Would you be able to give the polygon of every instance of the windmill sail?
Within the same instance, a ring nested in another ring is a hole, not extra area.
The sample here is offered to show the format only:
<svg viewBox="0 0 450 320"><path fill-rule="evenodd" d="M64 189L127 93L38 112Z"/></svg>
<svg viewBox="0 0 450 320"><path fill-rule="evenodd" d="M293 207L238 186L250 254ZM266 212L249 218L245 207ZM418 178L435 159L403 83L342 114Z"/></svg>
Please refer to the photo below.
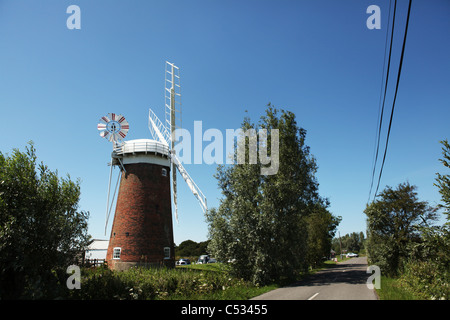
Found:
<svg viewBox="0 0 450 320"><path fill-rule="evenodd" d="M170 128L170 144L172 157L176 155L174 146L175 144L175 131L177 127L177 122L181 125L181 99L180 70L178 67L171 63L166 61L165 70L165 121L167 128ZM177 176L175 163L172 160L171 167L172 179L173 201L175 209L175 217L178 223L177 187Z"/></svg>
<svg viewBox="0 0 450 320"><path fill-rule="evenodd" d="M170 152L171 160L174 173L178 170L191 191L198 200L203 211L206 212L207 210L207 203L206 198L200 189L191 177L183 166L174 152ZM158 140L170 146L172 145L171 137L168 133L167 129L164 127L159 119L151 109L149 111L149 128L152 135L153 139ZM176 191L175 188L174 191L175 197L174 195L175 215L178 222L177 214Z"/></svg>
<svg viewBox="0 0 450 320"><path fill-rule="evenodd" d="M182 165L178 158L175 154L172 154L172 161L176 166L181 175L187 184L189 188L194 195L198 200L204 212L206 213L207 209L207 203L206 198L200 189L196 184Z"/></svg>
<svg viewBox="0 0 450 320"><path fill-rule="evenodd" d="M153 109L149 109L149 129L152 135L153 139L158 140L163 143L169 145L169 141L171 140L170 135L169 133L160 120L152 110Z"/></svg>

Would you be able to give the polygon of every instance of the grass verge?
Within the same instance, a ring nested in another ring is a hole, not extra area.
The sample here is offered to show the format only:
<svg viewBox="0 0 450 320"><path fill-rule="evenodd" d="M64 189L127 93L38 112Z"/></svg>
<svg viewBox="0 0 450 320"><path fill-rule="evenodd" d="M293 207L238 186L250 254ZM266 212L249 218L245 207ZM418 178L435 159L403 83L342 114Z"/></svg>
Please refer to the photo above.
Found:
<svg viewBox="0 0 450 320"><path fill-rule="evenodd" d="M210 264L208 265L196 265L184 266L170 269L162 268L147 269L143 268L132 268L126 271L112 271L107 268L87 269L82 269L81 276L81 290L68 290L66 299L93 300L183 300L245 300L274 289L278 285L256 286L249 282L231 276L224 264Z"/></svg>
<svg viewBox="0 0 450 320"><path fill-rule="evenodd" d="M400 279L385 277L387 276L381 276L381 284L380 289L376 289L376 292L380 300L419 300L420 298L416 296L405 288L399 280Z"/></svg>
<svg viewBox="0 0 450 320"><path fill-rule="evenodd" d="M176 295L170 298L176 300L219 300L247 300L249 299L280 287L278 284L272 284L264 286L256 286L249 282L239 279L234 285L227 287L215 291L202 294L200 293L195 293L184 295ZM177 269L201 272L205 272L220 275L218 274L226 275L231 282L232 277L228 275L228 269L227 265L219 263L212 264L195 264L179 266L176 267Z"/></svg>

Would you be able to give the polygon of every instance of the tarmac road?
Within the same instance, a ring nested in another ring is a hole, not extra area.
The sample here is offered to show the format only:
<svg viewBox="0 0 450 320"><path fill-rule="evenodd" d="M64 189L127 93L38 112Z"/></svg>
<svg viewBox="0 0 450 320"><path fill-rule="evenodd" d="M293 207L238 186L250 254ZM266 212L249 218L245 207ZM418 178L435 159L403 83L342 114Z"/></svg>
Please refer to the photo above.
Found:
<svg viewBox="0 0 450 320"><path fill-rule="evenodd" d="M303 280L286 287L276 289L253 298L252 300L377 300L377 296L374 289L369 289L366 284L367 279L372 275L365 272L368 266L366 257L359 257L338 263L335 267L319 271Z"/></svg>

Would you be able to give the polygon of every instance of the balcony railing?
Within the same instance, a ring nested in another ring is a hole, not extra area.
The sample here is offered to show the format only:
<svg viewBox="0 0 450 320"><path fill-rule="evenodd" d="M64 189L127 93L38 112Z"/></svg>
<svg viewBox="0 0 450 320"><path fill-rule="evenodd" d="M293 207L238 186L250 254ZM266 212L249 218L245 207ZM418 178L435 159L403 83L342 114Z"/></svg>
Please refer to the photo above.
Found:
<svg viewBox="0 0 450 320"><path fill-rule="evenodd" d="M169 155L169 147L166 145L156 141L127 141L127 142L114 146L113 151L118 155L128 154L141 153L152 153L161 154L167 156Z"/></svg>

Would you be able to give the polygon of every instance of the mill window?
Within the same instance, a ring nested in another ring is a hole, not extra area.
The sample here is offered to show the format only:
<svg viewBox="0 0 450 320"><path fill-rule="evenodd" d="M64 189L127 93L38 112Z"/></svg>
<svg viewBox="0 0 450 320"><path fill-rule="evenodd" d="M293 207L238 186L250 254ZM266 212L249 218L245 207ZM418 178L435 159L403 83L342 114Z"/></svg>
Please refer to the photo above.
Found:
<svg viewBox="0 0 450 320"><path fill-rule="evenodd" d="M121 248L119 247L115 247L113 250L113 259L119 260L120 258L121 252Z"/></svg>
<svg viewBox="0 0 450 320"><path fill-rule="evenodd" d="M170 247L164 247L164 259L170 259Z"/></svg>

